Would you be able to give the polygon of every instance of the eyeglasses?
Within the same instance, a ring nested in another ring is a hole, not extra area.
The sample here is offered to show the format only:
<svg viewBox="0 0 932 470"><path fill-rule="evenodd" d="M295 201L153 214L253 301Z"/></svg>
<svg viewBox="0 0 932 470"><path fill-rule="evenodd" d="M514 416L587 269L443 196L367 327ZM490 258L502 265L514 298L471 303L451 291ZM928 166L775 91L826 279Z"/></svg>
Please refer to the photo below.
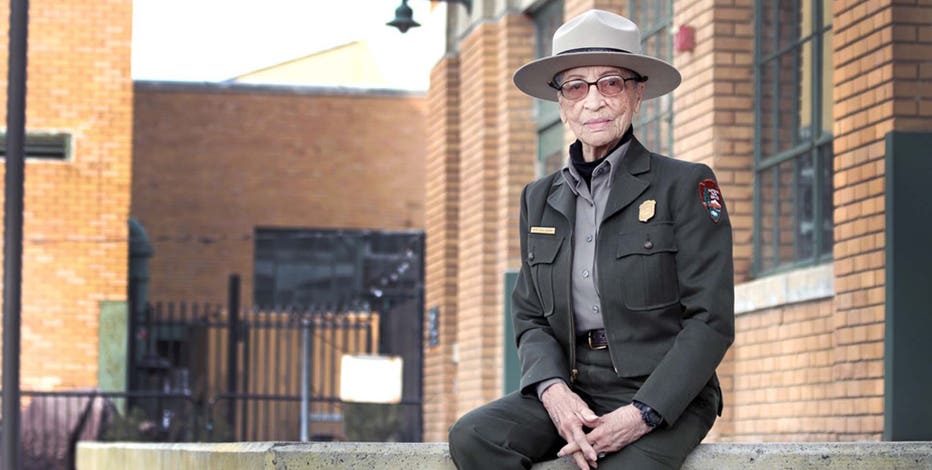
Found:
<svg viewBox="0 0 932 470"><path fill-rule="evenodd" d="M627 81L643 82L645 78L640 76L627 78L620 75L609 75L600 78L594 82L590 82L580 79L571 79L559 85L551 82L550 86L558 90L564 98L573 101L579 100L585 98L588 94L591 86L596 85L597 89L603 96L608 97L617 95L625 91Z"/></svg>

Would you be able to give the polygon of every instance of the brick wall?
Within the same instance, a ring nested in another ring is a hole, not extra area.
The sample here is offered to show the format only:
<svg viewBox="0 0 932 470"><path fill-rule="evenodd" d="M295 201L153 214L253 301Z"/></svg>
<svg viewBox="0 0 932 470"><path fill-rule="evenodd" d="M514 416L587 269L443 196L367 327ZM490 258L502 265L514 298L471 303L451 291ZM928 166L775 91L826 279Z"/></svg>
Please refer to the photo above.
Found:
<svg viewBox="0 0 932 470"><path fill-rule="evenodd" d="M684 81L674 93L674 153L678 159L705 163L714 169L725 198L733 228L736 283L750 277L753 213L753 44L753 16L752 1L746 0L724 2L715 0L675 1L673 25L689 25L696 29L696 49L691 52L674 52L674 63L681 72Z"/></svg>
<svg viewBox="0 0 932 470"><path fill-rule="evenodd" d="M884 226L884 136L891 130L932 130L932 93L925 84L932 76L929 59L932 48L932 6L928 1L828 1L833 27L834 204L835 240L833 272L820 268L829 292L740 312L736 319L737 339L719 369L726 402L724 414L707 438L712 441L847 440L881 438L883 416ZM459 250L457 283L448 289L457 289L458 371L453 400L457 415L500 394L497 375L499 345L487 339L499 335L498 326L488 320L501 312L495 285L503 269L517 267L513 252L509 203L525 174L515 156L532 147L533 127L526 127L522 96L484 82L487 76L504 77L520 64L528 40L520 32L515 38L505 30L532 32L524 24L504 16L474 25L459 44L462 80L460 122L462 177L482 187L472 195L459 195ZM754 173L754 0L678 0L674 2L674 27L685 25L696 28L696 50L674 53L674 62L685 78L674 94L674 154L681 159L705 163L714 168L726 198L733 227L736 283L759 289L752 282ZM628 1L566 0L565 19L594 7L624 13ZM498 146L490 150L487 132L494 127L498 133ZM436 426L435 439L442 439L450 420ZM499 61L494 64L488 50L496 45ZM514 164L489 166L497 158ZM498 179L497 187L488 188L490 179ZM491 256L488 246L498 246Z"/></svg>
<svg viewBox="0 0 932 470"><path fill-rule="evenodd" d="M889 35L892 31L892 6L877 7L853 2L839 2L833 5L834 87L834 192L835 213L834 248L836 289L833 340L835 344L833 377L837 384L830 407L840 416L837 430L842 438L879 437L882 430L883 349L884 295L883 212L884 134L892 129L893 58Z"/></svg>
<svg viewBox="0 0 932 470"><path fill-rule="evenodd" d="M590 9L599 9L613 12L623 14L627 11L628 4L628 0L564 0L564 22L581 14Z"/></svg>
<svg viewBox="0 0 932 470"><path fill-rule="evenodd" d="M458 259L459 187L459 115L460 111L459 92L459 60L449 55L432 69L430 90L428 97L428 146L425 181L425 220L426 242L425 269L425 305L427 309L436 308L439 316L437 320L438 336L436 346L425 345L424 372L424 439L428 441L446 440L448 426L455 418L454 384L456 368L454 364L453 349L457 333L456 316Z"/></svg>
<svg viewBox="0 0 932 470"><path fill-rule="evenodd" d="M226 297L226 276L231 273L241 273L243 300L251 301L255 227L373 229L398 230L423 228L426 99L422 96L395 92L347 93L308 88L142 83L136 85L132 214L144 224L156 251L151 261L150 299L223 302Z"/></svg>
<svg viewBox="0 0 932 470"><path fill-rule="evenodd" d="M753 44L754 38L752 1L725 2L714 0L674 1L674 25L684 25L695 28L696 46L693 51L674 52L674 63L683 75L683 83L673 92L674 134L674 153L678 159L704 163L713 168L726 200L733 232L735 283L749 279L751 274L753 215ZM734 435L737 417L732 406L745 398L736 396L746 385L735 385L735 374L742 372L747 354L742 348L747 340L739 322L737 340L718 370L727 409L709 435L709 440ZM754 320L768 322L774 320L764 314L768 318ZM755 384L749 390L758 390Z"/></svg>
<svg viewBox="0 0 932 470"><path fill-rule="evenodd" d="M97 386L98 360L98 314L101 301L125 302L127 284L129 184L130 180L132 91L130 72L131 0L97 2L35 0L30 4L29 19L26 132L64 132L72 135L73 149L68 161L26 160L25 183L21 350L21 386L24 390L85 388ZM7 90L8 21L3 21L0 45L0 88ZM8 1L0 10L0 17L9 19ZM6 104L0 112L5 123ZM3 92L0 101L7 101Z"/></svg>
<svg viewBox="0 0 932 470"><path fill-rule="evenodd" d="M510 320L504 317L505 303L511 301L511 293L504 291L503 275L506 271L519 269L521 264L519 226L521 192L525 185L535 178L535 162L537 158L537 132L532 100L518 90L513 84L512 77L515 70L535 57L534 25L530 18L523 15L509 15L501 18L498 41L499 64L497 84L498 108L498 145L497 158L499 169L497 189L498 207L498 216L494 224L497 232L495 243L497 285L495 290L496 306L489 314L501 325ZM504 369L503 357L504 341L514 341L500 333L495 367L498 372ZM499 391L503 385L499 381Z"/></svg>
<svg viewBox="0 0 932 470"><path fill-rule="evenodd" d="M737 340L719 370L720 375L728 378L726 392L726 409L710 435L711 440L745 441L816 441L835 440L836 415L828 404L834 392L832 378L833 361L832 350L832 301L828 299L769 309L739 315L736 320Z"/></svg>
<svg viewBox="0 0 932 470"><path fill-rule="evenodd" d="M502 323L494 312L498 302L496 295L501 276L494 251L498 214L498 179L501 170L496 156L498 144L496 111L498 80L497 41L499 24L488 22L479 24L461 44L460 65L461 69L460 92L460 185L458 236L459 250L457 317L457 339L458 359L455 388L457 413L461 414L496 397L500 390L499 349Z"/></svg>
<svg viewBox="0 0 932 470"><path fill-rule="evenodd" d="M882 434L883 418L884 251L884 136L891 131L932 131L932 94L927 85L932 73L932 5L927 2L832 2L834 22L834 95L835 245L834 252L836 277L833 321L834 395L830 408L839 418L837 424L838 438L842 440L877 439Z"/></svg>
<svg viewBox="0 0 932 470"><path fill-rule="evenodd" d="M441 344L427 350L426 395L429 402L425 411L425 440L445 440L447 428L457 416L500 395L503 361L503 313L505 296L502 286L504 272L519 266L517 226L520 191L533 178L536 142L531 100L515 89L510 81L513 70L534 56L533 25L524 15L506 15L496 21L479 24L464 40L459 54L445 59L433 69L431 91L446 85L446 95L437 93L429 121L436 127L435 135L442 128L455 132L432 155L448 152L445 162L432 162L428 182L429 201L442 206L428 209L427 233L428 245L427 291L428 305L441 307ZM445 199L435 191L452 185ZM456 261L453 268L442 267L452 259Z"/></svg>
<svg viewBox="0 0 932 470"><path fill-rule="evenodd" d="M923 66L928 63L932 35L924 34L932 22L932 6L879 2L832 2L834 61L834 224L834 298L751 312L737 317L737 341L719 370L728 386L725 415L711 434L713 439L746 441L763 440L879 440L883 431L884 251L884 136L891 130L931 130L932 126L928 92L921 86ZM736 268L740 241L736 232Z"/></svg>

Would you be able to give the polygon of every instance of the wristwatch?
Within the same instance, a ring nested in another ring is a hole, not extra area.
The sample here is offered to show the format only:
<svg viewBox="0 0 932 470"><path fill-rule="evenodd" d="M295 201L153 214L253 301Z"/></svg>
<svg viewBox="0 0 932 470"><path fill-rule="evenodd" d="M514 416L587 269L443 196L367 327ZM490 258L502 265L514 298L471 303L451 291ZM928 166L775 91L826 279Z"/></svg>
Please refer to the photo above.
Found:
<svg viewBox="0 0 932 470"><path fill-rule="evenodd" d="M663 422L663 417L649 406L639 401L633 401L631 405L635 406L639 411L640 409L642 419L646 425L653 429Z"/></svg>

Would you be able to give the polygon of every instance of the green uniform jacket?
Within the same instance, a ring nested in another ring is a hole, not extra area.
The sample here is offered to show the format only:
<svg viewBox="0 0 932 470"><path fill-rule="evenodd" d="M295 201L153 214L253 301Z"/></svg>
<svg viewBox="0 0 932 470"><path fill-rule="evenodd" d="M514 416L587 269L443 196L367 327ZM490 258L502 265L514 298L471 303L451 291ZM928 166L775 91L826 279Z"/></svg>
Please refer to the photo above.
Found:
<svg viewBox="0 0 932 470"><path fill-rule="evenodd" d="M612 362L619 376L646 378L634 398L656 409L671 425L710 380L717 386L715 370L734 338L734 299L731 225L721 197L710 204L707 188L716 188L712 171L706 165L674 160L648 151L634 138L619 164L598 232L596 251L596 278ZM576 198L558 171L527 185L521 195L520 234L522 264L513 295L513 316L518 353L522 368L521 393L535 396L535 383L555 377L572 384L575 366L575 338L571 294L571 274Z"/></svg>

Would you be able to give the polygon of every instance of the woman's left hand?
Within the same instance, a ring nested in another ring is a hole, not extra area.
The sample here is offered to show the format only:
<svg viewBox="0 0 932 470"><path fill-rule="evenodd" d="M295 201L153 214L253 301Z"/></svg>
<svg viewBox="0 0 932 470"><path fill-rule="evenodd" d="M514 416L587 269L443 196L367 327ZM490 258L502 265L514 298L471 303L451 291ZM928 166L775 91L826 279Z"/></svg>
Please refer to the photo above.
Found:
<svg viewBox="0 0 932 470"><path fill-rule="evenodd" d="M632 405L628 405L617 409L601 417L601 422L587 434L587 439L595 451L600 455L607 453L615 452L636 441L652 430L642 419L640 410ZM572 454L580 449L575 442L571 441L559 451L559 455L565 455Z"/></svg>

